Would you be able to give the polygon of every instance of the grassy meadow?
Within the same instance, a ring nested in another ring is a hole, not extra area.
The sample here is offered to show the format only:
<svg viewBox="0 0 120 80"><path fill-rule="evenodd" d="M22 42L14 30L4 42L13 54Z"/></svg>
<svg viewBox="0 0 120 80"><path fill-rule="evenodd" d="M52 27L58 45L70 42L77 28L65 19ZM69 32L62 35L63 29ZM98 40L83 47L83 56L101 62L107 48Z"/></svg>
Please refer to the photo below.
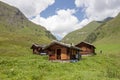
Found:
<svg viewBox="0 0 120 80"><path fill-rule="evenodd" d="M44 56L34 55L33 56L32 51L30 48L33 42L34 43L43 44L47 44L56 38L53 35L43 27L39 25L36 25L27 20L23 14L17 9L13 7L0 2L0 53L0 80L120 80L120 44L119 29L120 31L119 25L120 19L119 21L120 16L116 19L109 23L116 23L114 24L106 24L107 26L103 26L106 28L99 32L102 34L98 36L101 36L98 39L103 39L103 40L98 41L94 43L96 47L96 51L97 55L93 56L84 56L79 62L73 63L65 63L51 62L48 60L48 56ZM100 24L100 23L93 22L93 23L88 25L92 28L85 27L81 32L76 34L80 30L75 31L73 35L72 35L67 39L71 41L73 41L72 42L76 40L76 43L80 41L78 36L81 34L86 33L86 30L90 32L87 33L90 33L97 28ZM117 26L119 27L112 27L108 29L107 27L108 26ZM105 36L104 35L104 34L109 36L106 38L100 38ZM77 38L71 38L71 36L73 37L77 34ZM85 39L83 37L88 35L89 34L85 34L81 39ZM103 50L102 54L100 54L100 50ZM112 37L113 38L107 38L111 35ZM113 35L110 34L111 32ZM115 36L117 37L113 37L113 36ZM63 41L66 42L68 41Z"/></svg>
<svg viewBox="0 0 120 80"><path fill-rule="evenodd" d="M102 45L97 46L96 53L97 51L97 55L93 56L84 56L81 61L74 63L64 63L52 62L48 61L48 57L46 56L33 55L32 52L33 51L29 49L31 48L27 48L15 45L8 45L10 46L6 46L6 52L5 50L0 48L0 80L120 80L120 54L120 50L114 46L115 51L114 49L113 51L105 48L108 48L106 47L113 48L113 46L111 47L109 45L105 45L101 46ZM100 55L99 51L101 48L103 51L102 55L101 53ZM104 49L107 50L109 51L104 51ZM119 44L118 46L120 47ZM10 51L7 51L8 50Z"/></svg>

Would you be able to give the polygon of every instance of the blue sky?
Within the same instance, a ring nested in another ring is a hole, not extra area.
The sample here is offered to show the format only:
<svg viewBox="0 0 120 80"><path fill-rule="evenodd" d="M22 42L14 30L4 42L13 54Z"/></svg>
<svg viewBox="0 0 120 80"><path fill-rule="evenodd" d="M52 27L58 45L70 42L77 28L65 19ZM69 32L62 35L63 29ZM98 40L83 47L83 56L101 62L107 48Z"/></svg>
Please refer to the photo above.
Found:
<svg viewBox="0 0 120 80"><path fill-rule="evenodd" d="M66 0L62 1L60 0L56 0L54 4L45 9L41 14L41 16L46 17L51 16L56 14L54 13L58 10L63 9L69 9L67 8L71 9L76 8L75 3L74 5L74 0ZM69 3L68 4L68 2L69 2ZM48 15L48 13L49 13L49 14Z"/></svg>
<svg viewBox="0 0 120 80"><path fill-rule="evenodd" d="M79 29L83 27L89 23L89 22L94 21L100 21L108 17L115 17L120 11L120 0L0 0L13 6L14 6L20 10L28 19L36 24L43 26L59 39L61 39L66 35L72 31Z"/></svg>
<svg viewBox="0 0 120 80"><path fill-rule="evenodd" d="M66 9L76 9L76 13L74 14L79 20L83 20L84 18L84 11L82 11L82 8L77 8L74 2L76 0L66 0L62 1L60 0L56 0L55 3L47 8L42 12L40 14L42 17L47 18L47 17L55 15L57 10Z"/></svg>

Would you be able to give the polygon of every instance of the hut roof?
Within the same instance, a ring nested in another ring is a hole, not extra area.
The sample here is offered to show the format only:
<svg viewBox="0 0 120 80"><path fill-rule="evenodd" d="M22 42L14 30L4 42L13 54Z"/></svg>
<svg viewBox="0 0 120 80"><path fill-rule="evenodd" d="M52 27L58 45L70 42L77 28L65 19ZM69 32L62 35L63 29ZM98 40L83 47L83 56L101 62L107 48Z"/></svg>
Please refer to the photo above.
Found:
<svg viewBox="0 0 120 80"><path fill-rule="evenodd" d="M33 43L31 47L32 50L34 47L39 47L44 48L45 46L46 45L41 45Z"/></svg>
<svg viewBox="0 0 120 80"><path fill-rule="evenodd" d="M80 50L81 49L70 44L67 44L62 42L56 41L52 41L49 45L44 48L46 49L55 44L56 44L69 48Z"/></svg>
<svg viewBox="0 0 120 80"><path fill-rule="evenodd" d="M79 43L74 46L78 46L83 43L91 46L94 48L96 48L93 44L83 41Z"/></svg>

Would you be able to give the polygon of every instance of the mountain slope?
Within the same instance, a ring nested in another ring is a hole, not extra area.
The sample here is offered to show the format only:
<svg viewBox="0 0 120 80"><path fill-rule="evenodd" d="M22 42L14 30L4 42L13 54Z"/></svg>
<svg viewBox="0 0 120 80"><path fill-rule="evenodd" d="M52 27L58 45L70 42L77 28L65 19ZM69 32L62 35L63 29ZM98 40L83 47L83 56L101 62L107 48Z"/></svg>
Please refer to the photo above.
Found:
<svg viewBox="0 0 120 80"><path fill-rule="evenodd" d="M99 50L100 49L104 51L104 52L107 51L105 52L110 51L112 52L110 53L114 52L112 53L119 53L120 51L119 46L120 48L120 14L117 15L119 16L117 16L113 19L105 23L104 25L100 26L89 35L86 39L87 42L91 42L95 44Z"/></svg>
<svg viewBox="0 0 120 80"><path fill-rule="evenodd" d="M28 20L17 8L11 6L4 3L0 2L0 53L13 53L15 52L16 54L15 50L21 50L22 52L27 51L28 51L30 46L31 46L32 43L47 44L51 41L51 40L56 39L52 34L43 27L39 25L37 25ZM19 51L18 53L20 53Z"/></svg>
<svg viewBox="0 0 120 80"><path fill-rule="evenodd" d="M80 42L81 41L85 40L88 35L92 32L99 26L103 23L102 22L98 22L94 21L90 23L89 24L82 28L72 32L65 36L62 40L64 42L70 43L74 43L75 44Z"/></svg>
<svg viewBox="0 0 120 80"><path fill-rule="evenodd" d="M95 41L98 41L104 38L113 37L119 38L120 34L119 35L120 31L119 33L120 29L120 25L119 27L120 23L120 14L113 19L107 22L100 26L90 34L89 35L86 39L87 42L91 42L91 43ZM91 40L93 37L94 35L94 38L95 39Z"/></svg>

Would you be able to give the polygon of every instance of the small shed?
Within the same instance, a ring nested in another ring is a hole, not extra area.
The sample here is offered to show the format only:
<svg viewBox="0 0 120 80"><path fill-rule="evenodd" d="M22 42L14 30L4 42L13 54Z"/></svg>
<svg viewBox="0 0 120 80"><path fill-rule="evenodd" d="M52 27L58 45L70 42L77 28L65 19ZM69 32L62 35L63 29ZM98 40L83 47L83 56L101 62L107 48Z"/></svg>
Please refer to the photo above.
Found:
<svg viewBox="0 0 120 80"><path fill-rule="evenodd" d="M31 49L33 49L33 54L37 54L42 55L43 52L44 54L44 46L43 45L33 44L32 43Z"/></svg>
<svg viewBox="0 0 120 80"><path fill-rule="evenodd" d="M91 55L95 54L95 46L87 42L81 42L76 45L75 46L80 48L81 49L80 53L82 54L80 55Z"/></svg>
<svg viewBox="0 0 120 80"><path fill-rule="evenodd" d="M52 43L45 47L45 51L46 50L49 57L49 60L79 60L80 58L80 49L77 47L73 46L69 44L61 43L63 42L53 41Z"/></svg>

